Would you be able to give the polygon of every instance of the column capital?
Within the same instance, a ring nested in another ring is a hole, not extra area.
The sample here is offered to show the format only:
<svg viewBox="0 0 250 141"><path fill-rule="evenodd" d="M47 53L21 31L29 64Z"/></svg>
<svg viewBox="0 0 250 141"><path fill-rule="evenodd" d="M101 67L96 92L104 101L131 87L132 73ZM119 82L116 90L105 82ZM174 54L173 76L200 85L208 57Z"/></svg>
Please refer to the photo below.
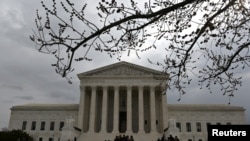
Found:
<svg viewBox="0 0 250 141"><path fill-rule="evenodd" d="M115 85L113 86L114 90L119 90L120 86L119 85Z"/></svg>
<svg viewBox="0 0 250 141"><path fill-rule="evenodd" d="M144 88L146 86L144 85L137 85L138 88Z"/></svg>
<svg viewBox="0 0 250 141"><path fill-rule="evenodd" d="M127 90L128 89L132 89L133 85L126 85Z"/></svg>
<svg viewBox="0 0 250 141"><path fill-rule="evenodd" d="M105 89L106 90L108 90L108 87L110 86L108 86L104 85L106 86L100 86L104 89L103 90ZM108 91L104 91L102 92L106 92Z"/></svg>
<svg viewBox="0 0 250 141"><path fill-rule="evenodd" d="M156 88L158 86L156 85L149 85L150 88Z"/></svg>
<svg viewBox="0 0 250 141"><path fill-rule="evenodd" d="M112 84L114 85L109 85L114 88L118 88L122 85L116 84Z"/></svg>
<svg viewBox="0 0 250 141"><path fill-rule="evenodd" d="M100 87L105 88L111 87L109 86L111 85L103 84L105 85L101 85Z"/></svg>
<svg viewBox="0 0 250 141"><path fill-rule="evenodd" d="M93 89L96 89L97 87L97 85L91 85L89 86Z"/></svg>
<svg viewBox="0 0 250 141"><path fill-rule="evenodd" d="M85 85L80 85L80 87L79 85L80 89L84 89L85 87Z"/></svg>

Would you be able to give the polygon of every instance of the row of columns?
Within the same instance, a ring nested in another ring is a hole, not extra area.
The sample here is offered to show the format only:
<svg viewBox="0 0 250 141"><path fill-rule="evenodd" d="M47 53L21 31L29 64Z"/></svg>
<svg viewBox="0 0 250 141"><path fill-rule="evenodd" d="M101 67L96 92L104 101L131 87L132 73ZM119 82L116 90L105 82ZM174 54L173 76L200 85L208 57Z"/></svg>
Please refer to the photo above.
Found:
<svg viewBox="0 0 250 141"><path fill-rule="evenodd" d="M97 87L95 86L91 86L91 93L89 117L89 127L88 132L95 132L96 106L97 91ZM103 86L102 108L101 127L101 132L105 133L106 132L107 132L108 102L108 86ZM138 132L141 133L145 132L144 127L144 109L143 90L144 86L137 86L138 88L138 107L139 125ZM114 100L113 125L113 129L112 133L118 133L119 131L119 86L114 86ZM126 133L132 133L132 86L128 86L126 87L127 91L127 105L126 109L127 113L127 118ZM149 96L150 102L150 121L151 132L156 132L156 120L155 105L155 86L150 86L150 98ZM80 106L84 106L83 101L84 103L84 95L81 94ZM85 91L85 86L84 88L83 86L81 91ZM83 125L83 121L80 120L79 123ZM79 111L83 116L84 112L82 111ZM85 109L80 107L80 110L84 110Z"/></svg>

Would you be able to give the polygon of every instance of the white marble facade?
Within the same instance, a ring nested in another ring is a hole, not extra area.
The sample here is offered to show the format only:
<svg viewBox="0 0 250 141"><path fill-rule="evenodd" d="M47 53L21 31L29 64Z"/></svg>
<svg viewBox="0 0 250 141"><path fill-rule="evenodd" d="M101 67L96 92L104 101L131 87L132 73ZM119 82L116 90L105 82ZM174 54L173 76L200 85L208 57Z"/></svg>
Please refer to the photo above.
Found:
<svg viewBox="0 0 250 141"><path fill-rule="evenodd" d="M207 136L206 129L207 124L245 124L244 108L239 106L219 105L167 105L167 99L165 89L166 83L168 76L158 71L137 65L125 62L120 62L115 64L110 65L79 74L80 84L80 104L50 104L31 104L15 106L11 107L11 114L10 118L9 129L21 129L29 133L38 141L57 141L62 140L62 136L66 134L66 129L61 128L66 124L65 120L70 118L74 121L71 136L71 140L84 141L95 141L114 140L115 136L120 135L134 136L135 141L141 140L146 141L156 140L164 134L171 134L178 135L182 141L206 141ZM168 127L174 123L178 127L173 130ZM172 124L168 124L170 120Z"/></svg>

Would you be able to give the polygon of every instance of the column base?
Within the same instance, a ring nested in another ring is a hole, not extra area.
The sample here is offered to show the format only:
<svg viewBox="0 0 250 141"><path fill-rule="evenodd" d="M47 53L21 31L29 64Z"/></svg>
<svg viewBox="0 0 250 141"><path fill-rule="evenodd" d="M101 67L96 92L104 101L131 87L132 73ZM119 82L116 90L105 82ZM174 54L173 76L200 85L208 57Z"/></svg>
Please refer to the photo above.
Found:
<svg viewBox="0 0 250 141"><path fill-rule="evenodd" d="M119 133L119 131L117 130L114 131L111 132L115 134Z"/></svg>
<svg viewBox="0 0 250 141"><path fill-rule="evenodd" d="M152 130L149 132L154 134L158 132L155 130Z"/></svg>
<svg viewBox="0 0 250 141"><path fill-rule="evenodd" d="M144 133L146 132L143 130L140 130L137 132L141 134Z"/></svg>
<svg viewBox="0 0 250 141"><path fill-rule="evenodd" d="M98 133L101 133L106 134L108 132L104 130L102 130Z"/></svg>
<svg viewBox="0 0 250 141"><path fill-rule="evenodd" d="M127 134L131 134L134 133L130 130L127 130L126 133Z"/></svg>
<svg viewBox="0 0 250 141"><path fill-rule="evenodd" d="M88 130L87 133L91 133L92 134L96 133L96 131L92 130Z"/></svg>

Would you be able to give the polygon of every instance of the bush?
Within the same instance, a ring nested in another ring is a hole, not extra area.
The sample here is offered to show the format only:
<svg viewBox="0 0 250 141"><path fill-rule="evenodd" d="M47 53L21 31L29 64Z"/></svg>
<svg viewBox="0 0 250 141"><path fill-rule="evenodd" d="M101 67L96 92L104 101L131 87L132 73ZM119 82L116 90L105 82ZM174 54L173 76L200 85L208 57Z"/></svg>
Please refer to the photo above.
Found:
<svg viewBox="0 0 250 141"><path fill-rule="evenodd" d="M3 141L33 141L33 139L30 135L25 132L24 132L21 130L14 130L10 131L0 131L0 140Z"/></svg>

